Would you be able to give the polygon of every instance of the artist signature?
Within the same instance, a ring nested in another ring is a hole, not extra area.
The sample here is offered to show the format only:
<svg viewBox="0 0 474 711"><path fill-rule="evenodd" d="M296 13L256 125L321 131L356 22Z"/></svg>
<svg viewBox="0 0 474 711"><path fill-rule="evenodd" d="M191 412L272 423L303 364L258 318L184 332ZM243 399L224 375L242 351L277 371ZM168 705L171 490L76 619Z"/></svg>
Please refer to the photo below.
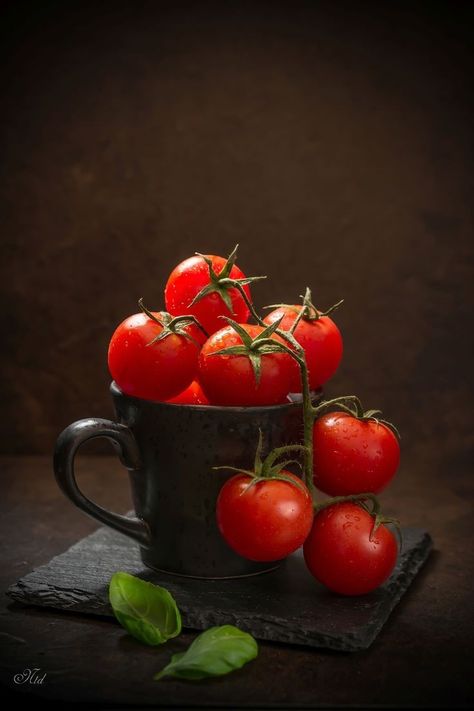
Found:
<svg viewBox="0 0 474 711"><path fill-rule="evenodd" d="M15 684L19 685L27 683L32 684L43 684L46 677L46 672L42 673L42 670L39 668L27 668L22 672L14 675L13 680Z"/></svg>

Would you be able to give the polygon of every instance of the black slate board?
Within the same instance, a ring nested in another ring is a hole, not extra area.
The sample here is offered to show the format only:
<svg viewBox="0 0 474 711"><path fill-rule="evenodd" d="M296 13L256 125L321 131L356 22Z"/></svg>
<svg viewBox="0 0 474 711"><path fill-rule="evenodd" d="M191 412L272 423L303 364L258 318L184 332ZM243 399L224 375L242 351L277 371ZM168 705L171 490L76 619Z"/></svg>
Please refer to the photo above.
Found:
<svg viewBox="0 0 474 711"><path fill-rule="evenodd" d="M164 586L173 594L182 613L184 626L200 630L213 625L234 624L251 633L258 639L320 647L344 651L358 651L370 646L395 606L409 586L428 556L432 545L431 537L425 530L411 528L402 529L403 548L398 563L391 577L381 588L366 596L348 598L332 594L314 580L305 567L301 552L295 553L276 570L254 577L230 580L197 580L157 573L145 567L140 560L138 547L127 538L107 528L101 528L46 564L25 576L8 589L8 596L23 603L94 615L113 616L108 601L108 583L112 574L120 569Z"/></svg>

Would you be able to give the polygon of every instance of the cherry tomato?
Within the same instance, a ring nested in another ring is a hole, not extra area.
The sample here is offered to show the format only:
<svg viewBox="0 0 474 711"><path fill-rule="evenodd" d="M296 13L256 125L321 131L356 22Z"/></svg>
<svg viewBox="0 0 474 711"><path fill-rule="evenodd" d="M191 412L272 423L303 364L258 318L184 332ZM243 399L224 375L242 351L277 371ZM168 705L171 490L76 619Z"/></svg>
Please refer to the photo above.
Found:
<svg viewBox="0 0 474 711"><path fill-rule="evenodd" d="M245 474L237 474L225 483L218 496L216 513L219 530L229 546L240 555L253 561L274 561L284 558L302 545L311 528L313 517L313 510L311 497L306 487L300 479L284 469L281 473L299 483L299 487L283 480L275 479L260 480L247 489L252 480L250 476Z"/></svg>
<svg viewBox="0 0 474 711"><path fill-rule="evenodd" d="M221 295L216 292L209 293L191 306L193 300L204 287L208 286L211 282L208 265L201 256L193 256L178 264L169 276L165 289L165 301L167 310L173 315L191 314L195 316L210 335L222 328L226 321L219 317L226 316L243 323L248 320L250 312L242 296L235 287L227 289L232 305L232 311L227 307ZM211 260L214 271L219 275L228 260L219 256L211 255L205 255ZM235 279L245 278L245 274L234 264L228 277ZM246 284L243 289L250 300L250 288Z"/></svg>
<svg viewBox="0 0 474 711"><path fill-rule="evenodd" d="M161 340L151 343L162 331L163 327L143 313L137 313L124 320L117 328L111 338L108 351L108 363L110 374L122 391L128 395L148 400L162 401L179 394L190 384L196 374L199 352L198 343L203 343L204 337L200 330L193 324L186 326L185 330L197 343L193 342L183 335L171 333ZM153 312L153 315L160 319L161 312Z"/></svg>
<svg viewBox="0 0 474 711"><path fill-rule="evenodd" d="M211 404L229 406L256 406L271 405L285 402L289 391L293 360L287 353L262 354L261 359L261 376L258 384L249 356L245 355L213 355L218 350L243 344L241 338L230 325L216 332L205 342L199 357L198 379ZM264 331L262 326L243 324L245 330L253 339ZM273 339L282 343L281 337L273 335Z"/></svg>
<svg viewBox="0 0 474 711"><path fill-rule="evenodd" d="M198 381L193 381L185 390L175 397L168 400L167 402L178 404L207 405L210 404L202 389Z"/></svg>
<svg viewBox="0 0 474 711"><path fill-rule="evenodd" d="M342 359L343 345L341 334L333 320L328 316L323 316L318 319L308 320L302 319L298 324L293 334L296 340L304 348L309 375L310 390L316 390L334 375ZM283 330L290 330L302 307L301 305L279 307L267 315L264 320L266 324L270 325L283 316L279 328ZM301 392L301 381L299 369L295 361L293 368L293 373L291 385L291 392Z"/></svg>
<svg viewBox="0 0 474 711"><path fill-rule="evenodd" d="M324 415L315 421L313 433L314 458L313 462L314 482L317 488L332 496L342 496L367 492L378 493L388 485L397 471L400 459L400 447L396 436L388 426L371 419L362 420L343 412L335 412Z"/></svg>
<svg viewBox="0 0 474 711"><path fill-rule="evenodd" d="M374 519L366 510L353 503L341 503L330 506L316 514L311 531L304 545L304 555L307 567L315 578L334 592L345 595L362 595L379 587L390 575L397 561L398 547L394 534L382 523L371 537Z"/></svg>

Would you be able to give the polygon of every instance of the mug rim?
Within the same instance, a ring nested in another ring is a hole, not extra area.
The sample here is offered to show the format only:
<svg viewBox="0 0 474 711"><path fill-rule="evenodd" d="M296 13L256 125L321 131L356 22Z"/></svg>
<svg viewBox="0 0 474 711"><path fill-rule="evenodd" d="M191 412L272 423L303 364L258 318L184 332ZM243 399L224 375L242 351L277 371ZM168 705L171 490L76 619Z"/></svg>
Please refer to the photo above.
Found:
<svg viewBox="0 0 474 711"><path fill-rule="evenodd" d="M184 403L174 403L163 401L149 400L126 394L120 388L115 381L112 381L109 388L112 396L118 396L128 400L150 406L166 406L172 408L182 408L196 410L207 411L211 410L215 411L236 412L251 412L274 411L288 409L302 406L302 399L273 405L257 406L234 406L208 405ZM311 400L313 401L322 396L322 387L315 391L311 391Z"/></svg>

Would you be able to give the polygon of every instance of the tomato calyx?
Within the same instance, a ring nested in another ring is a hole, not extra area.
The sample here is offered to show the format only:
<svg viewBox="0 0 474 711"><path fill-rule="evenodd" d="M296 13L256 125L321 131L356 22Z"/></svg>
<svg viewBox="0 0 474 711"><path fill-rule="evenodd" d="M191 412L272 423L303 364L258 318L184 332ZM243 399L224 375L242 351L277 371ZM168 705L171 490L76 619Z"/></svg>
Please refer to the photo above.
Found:
<svg viewBox="0 0 474 711"><path fill-rule="evenodd" d="M297 459L293 458L288 458L282 461L276 462L279 458L291 452L306 452L306 447L302 445L290 445L279 447L274 449L262 460L263 437L261 429L259 429L259 437L255 457L253 470L249 470L230 466L217 466L212 468L215 470L224 470L231 471L249 476L251 480L247 486L242 491L241 495L245 494L247 491L261 481L276 480L284 481L300 489L301 491L306 492L307 490L303 483L296 480L282 472L288 465L293 463L302 468L301 462Z"/></svg>
<svg viewBox="0 0 474 711"><path fill-rule="evenodd" d="M290 329L289 333L293 334L301 320L309 322L313 322L329 315L344 303L344 299L342 299L323 312L318 311L318 310L311 301L312 297L310 288L306 287L305 295L300 295L303 301L301 308L291 304L275 304L263 307L267 309L286 308L292 310L297 316Z"/></svg>
<svg viewBox="0 0 474 711"><path fill-rule="evenodd" d="M223 355L247 356L251 363L257 386L259 385L261 376L261 357L266 354L287 352L284 346L270 337L277 331L281 318L269 326L265 327L263 331L254 338L252 338L242 325L227 317L223 317L233 329L240 337L242 341L241 345L227 347L209 354L212 356Z"/></svg>
<svg viewBox="0 0 474 711"><path fill-rule="evenodd" d="M166 311L159 311L160 316L159 318L144 305L143 298L139 298L138 305L143 313L156 323L162 327L161 332L146 345L151 346L173 334L182 336L194 343L200 349L201 345L186 329L189 325L193 324L200 329L206 338L209 336L204 328L194 316L190 315L186 315L174 317Z"/></svg>
<svg viewBox="0 0 474 711"><path fill-rule="evenodd" d="M370 491L365 493L334 497L328 499L324 501L314 505L315 516L324 509L334 505L350 502L355 503L359 505L370 514L374 521L370 535L368 540L372 541L377 529L384 524L393 525L396 529L401 551L402 543L402 539L399 520L395 518L385 516L381 511L380 503L377 497Z"/></svg>
<svg viewBox="0 0 474 711"><path fill-rule="evenodd" d="M401 440L400 432L394 424L380 417L382 411L378 409L374 409L364 410L360 399L356 396L351 395L333 399L329 401L323 402L315 408L313 408L313 415L316 419L323 410L331 406L335 406L359 420L364 421L372 420L378 424L382 424L391 429L398 439Z"/></svg>
<svg viewBox="0 0 474 711"><path fill-rule="evenodd" d="M247 299L243 287L252 283L255 281L267 278L266 276L261 276L247 277L240 279L231 278L230 274L235 263L237 255L238 243L228 257L221 271L218 274L214 269L213 262L208 256L197 252L195 254L203 259L208 266L209 272L210 283L201 289L188 306L192 306L206 296L212 293L217 293L231 313L233 313L232 300L228 290L235 287L241 294L247 303Z"/></svg>

